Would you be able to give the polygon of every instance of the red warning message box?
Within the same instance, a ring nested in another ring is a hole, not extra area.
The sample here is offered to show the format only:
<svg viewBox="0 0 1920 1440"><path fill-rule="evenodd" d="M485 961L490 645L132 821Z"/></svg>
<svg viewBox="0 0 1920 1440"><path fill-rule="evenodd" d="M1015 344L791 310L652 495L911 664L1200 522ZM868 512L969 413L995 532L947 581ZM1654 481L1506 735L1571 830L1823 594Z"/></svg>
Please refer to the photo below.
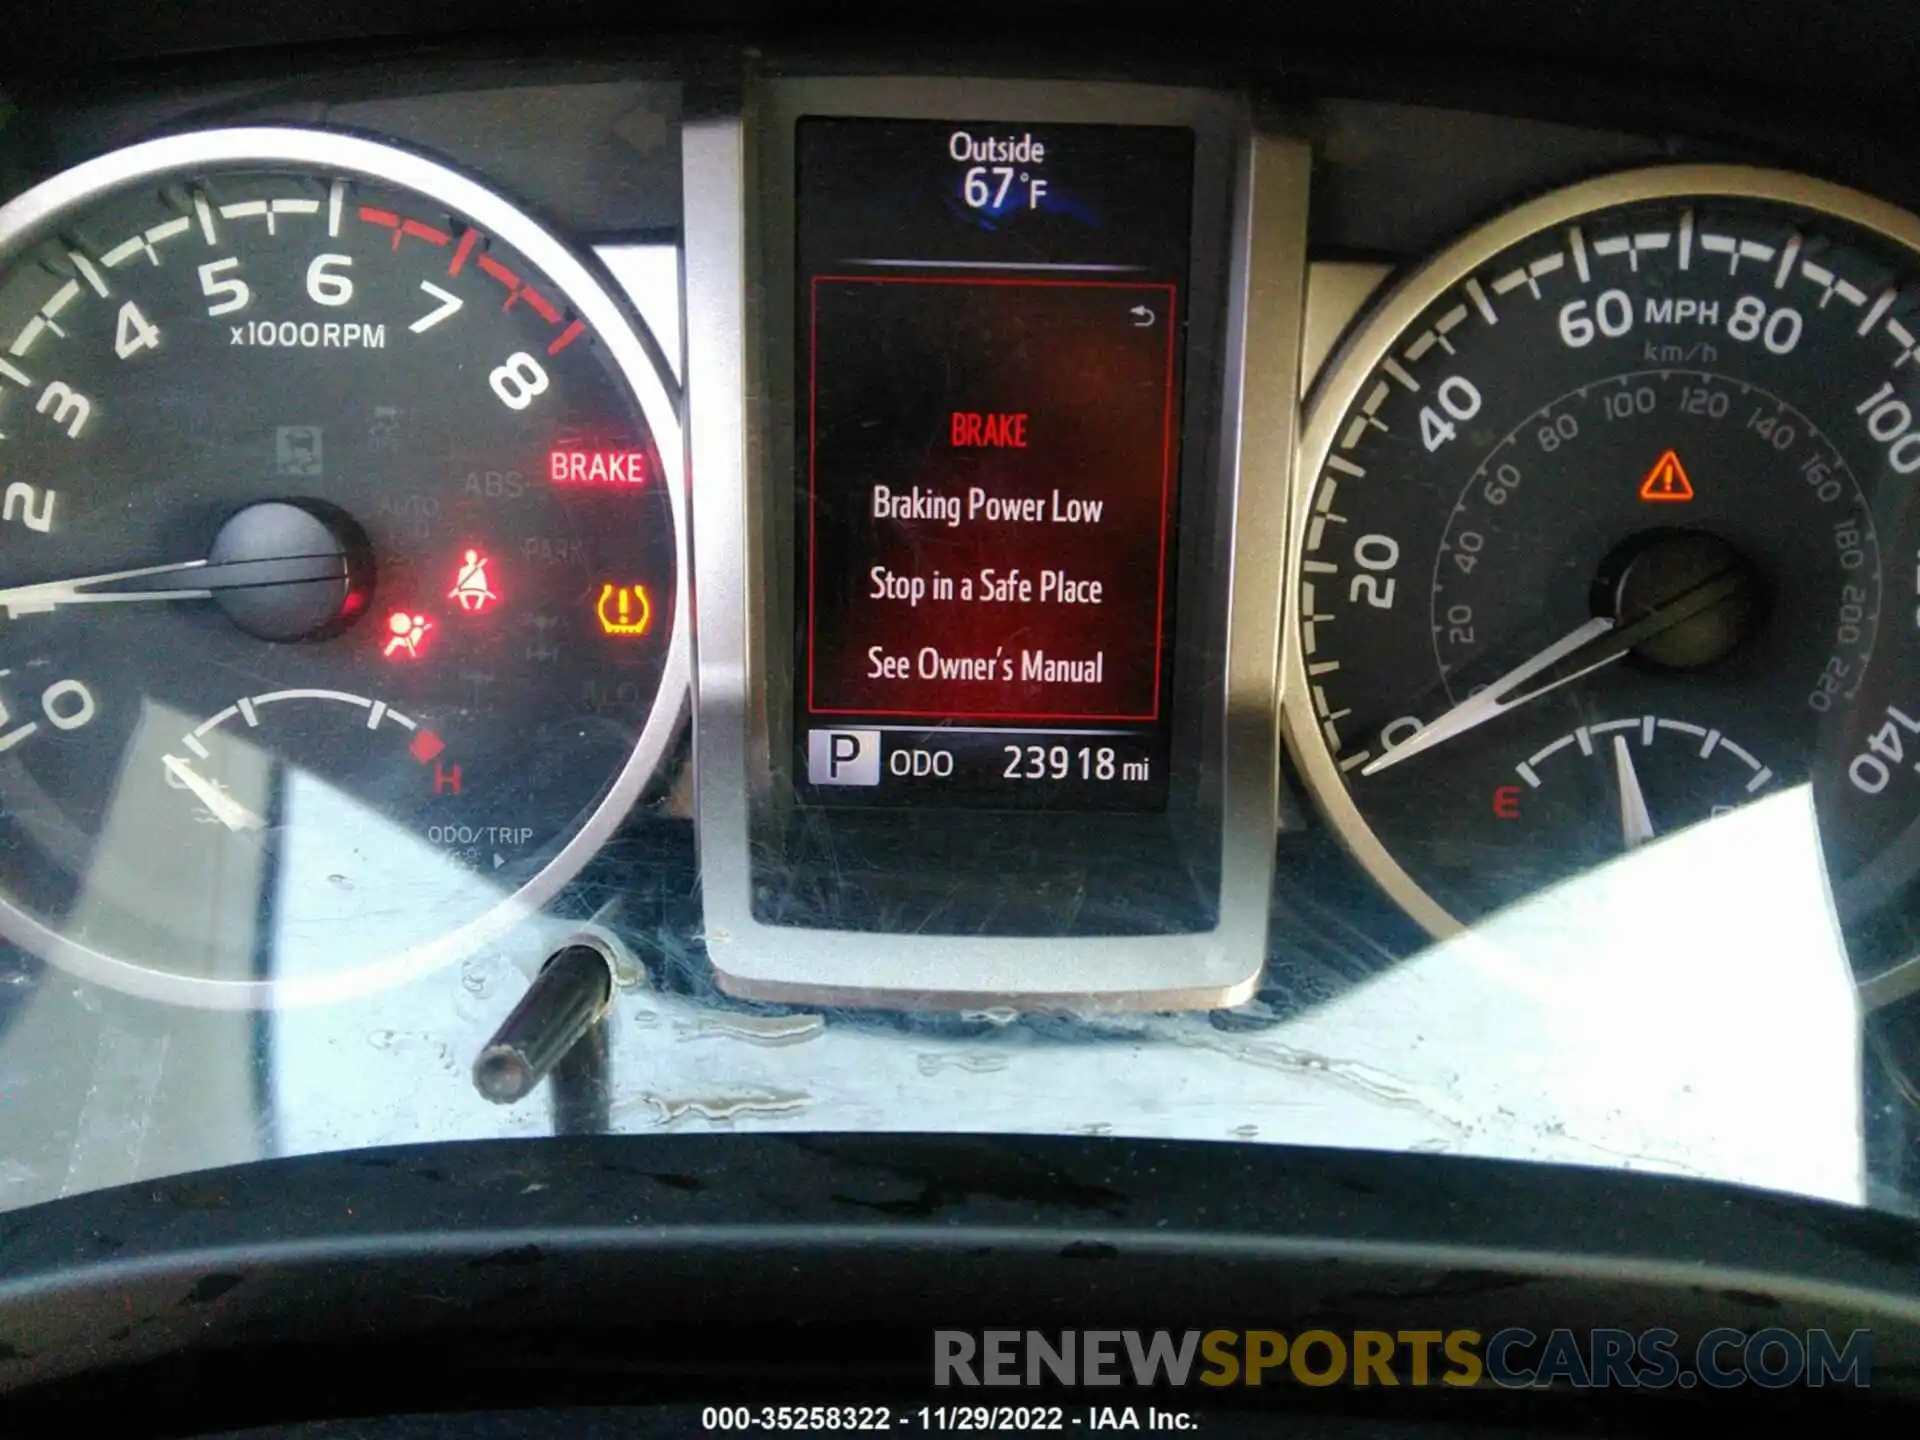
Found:
<svg viewBox="0 0 1920 1440"><path fill-rule="evenodd" d="M816 276L810 290L806 496L800 520L807 708L816 714L974 721L1157 721L1162 707L1178 460L1177 289L1169 284L1097 280L892 276Z"/></svg>

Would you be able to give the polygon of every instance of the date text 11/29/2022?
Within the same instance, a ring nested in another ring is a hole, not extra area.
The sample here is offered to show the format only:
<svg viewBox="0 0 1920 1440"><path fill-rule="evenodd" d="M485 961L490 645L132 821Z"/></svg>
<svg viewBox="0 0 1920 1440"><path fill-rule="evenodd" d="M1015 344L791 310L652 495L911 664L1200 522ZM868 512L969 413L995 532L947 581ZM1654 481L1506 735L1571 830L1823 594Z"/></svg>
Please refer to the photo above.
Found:
<svg viewBox="0 0 1920 1440"><path fill-rule="evenodd" d="M1069 1407L1058 1405L945 1405L900 1409L883 1405L817 1405L709 1406L701 1410L701 1429L710 1432L865 1431L976 1432L1154 1431L1181 1432L1200 1429L1200 1418L1190 1411L1131 1405Z"/></svg>

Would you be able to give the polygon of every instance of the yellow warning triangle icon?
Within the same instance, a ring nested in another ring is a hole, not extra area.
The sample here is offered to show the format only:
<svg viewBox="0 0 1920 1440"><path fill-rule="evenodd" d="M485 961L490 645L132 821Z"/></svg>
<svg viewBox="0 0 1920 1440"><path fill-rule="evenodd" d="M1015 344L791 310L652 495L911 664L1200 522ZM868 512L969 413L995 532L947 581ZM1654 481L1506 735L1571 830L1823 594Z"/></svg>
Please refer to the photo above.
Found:
<svg viewBox="0 0 1920 1440"><path fill-rule="evenodd" d="M1639 497L1643 502L1658 503L1687 502L1694 498L1694 489L1675 451L1669 448L1659 458L1640 486Z"/></svg>

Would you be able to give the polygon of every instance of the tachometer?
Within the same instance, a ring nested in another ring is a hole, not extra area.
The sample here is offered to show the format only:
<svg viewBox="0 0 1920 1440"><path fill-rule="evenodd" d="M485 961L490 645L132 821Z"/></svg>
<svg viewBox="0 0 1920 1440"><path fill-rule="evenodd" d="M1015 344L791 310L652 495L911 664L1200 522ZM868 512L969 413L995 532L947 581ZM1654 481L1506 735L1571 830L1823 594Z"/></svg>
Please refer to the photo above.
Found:
<svg viewBox="0 0 1920 1440"><path fill-rule="evenodd" d="M1920 221L1848 190L1783 174L1727 167L1674 167L1592 181L1527 205L1466 238L1413 276L1360 328L1325 381L1309 416L1298 524L1288 726L1315 793L1356 854L1413 915L1437 933L1660 835L1807 779L1822 725L1842 715L1863 682L1883 615L1881 516L1920 470L1920 298L1913 290Z"/></svg>
<svg viewBox="0 0 1920 1440"><path fill-rule="evenodd" d="M687 663L680 462L674 409L650 350L596 275L534 221L473 181L429 161L362 138L294 129L231 129L170 137L112 154L48 181L0 210L0 925L8 937L86 976L155 997L232 1007L336 995L405 977L480 944L555 894L650 781L684 715Z"/></svg>

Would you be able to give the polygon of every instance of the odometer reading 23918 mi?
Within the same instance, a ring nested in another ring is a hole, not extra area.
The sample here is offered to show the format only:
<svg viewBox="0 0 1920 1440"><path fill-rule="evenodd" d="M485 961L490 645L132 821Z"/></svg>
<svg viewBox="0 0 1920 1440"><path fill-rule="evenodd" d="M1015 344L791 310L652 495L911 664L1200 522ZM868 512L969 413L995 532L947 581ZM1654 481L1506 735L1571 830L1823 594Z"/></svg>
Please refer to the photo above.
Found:
<svg viewBox="0 0 1920 1440"><path fill-rule="evenodd" d="M461 175L390 147L327 132L259 129L181 135L110 155L47 182L0 209L0 931L88 977L163 998L233 1006L342 994L463 955L554 894L655 771L683 711L687 653L674 408L641 340L593 272L519 210Z"/></svg>
<svg viewBox="0 0 1920 1440"><path fill-rule="evenodd" d="M1920 472L1920 342L1908 217L1851 192L1786 175L1727 168L1673 168L1599 180L1533 203L1470 236L1406 282L1365 325L1319 393L1309 422L1299 537L1290 730L1323 806L1358 855L1416 917L1439 932L1629 848L1807 779L1821 726L1848 706L1868 673L1882 612L1881 517Z"/></svg>

